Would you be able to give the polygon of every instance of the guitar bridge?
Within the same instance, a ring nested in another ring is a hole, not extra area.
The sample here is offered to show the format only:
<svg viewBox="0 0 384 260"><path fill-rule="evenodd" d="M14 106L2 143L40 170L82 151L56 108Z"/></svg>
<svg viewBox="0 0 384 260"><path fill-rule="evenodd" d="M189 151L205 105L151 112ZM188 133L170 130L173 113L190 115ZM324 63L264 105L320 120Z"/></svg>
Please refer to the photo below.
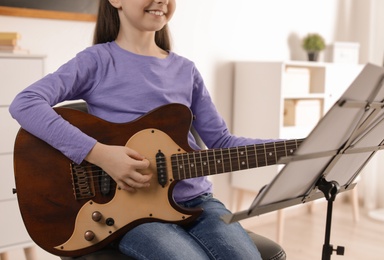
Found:
<svg viewBox="0 0 384 260"><path fill-rule="evenodd" d="M71 169L72 181L74 192L74 193L76 200L87 199L91 198L95 196L95 189L93 179L93 174L92 170L93 166L90 164L85 163L81 165L72 162L70 167Z"/></svg>

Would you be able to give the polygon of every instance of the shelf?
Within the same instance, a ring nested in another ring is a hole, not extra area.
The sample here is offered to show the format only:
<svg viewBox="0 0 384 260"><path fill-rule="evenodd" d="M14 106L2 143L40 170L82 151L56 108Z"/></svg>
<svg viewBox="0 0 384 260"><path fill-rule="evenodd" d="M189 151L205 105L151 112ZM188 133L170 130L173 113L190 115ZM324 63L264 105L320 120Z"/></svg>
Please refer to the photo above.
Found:
<svg viewBox="0 0 384 260"><path fill-rule="evenodd" d="M323 108L324 104L323 99L314 98L308 99L297 98L293 99L284 99L283 125L284 127L289 126L299 126L303 127L312 126L316 125L323 115Z"/></svg>
<svg viewBox="0 0 384 260"><path fill-rule="evenodd" d="M325 73L326 69L325 67L301 66L285 64L283 68L282 89L283 96L293 96L291 95L300 96L310 94L321 94L325 93Z"/></svg>
<svg viewBox="0 0 384 260"><path fill-rule="evenodd" d="M321 93L311 93L307 94L303 94L293 95L295 94L288 95L284 95L283 98L284 99L300 100L309 99L323 99L325 98L325 94Z"/></svg>
<svg viewBox="0 0 384 260"><path fill-rule="evenodd" d="M233 122L233 133L239 136L270 139L289 139L306 138L311 132L327 111L357 76L361 69L359 65L346 65L317 62L294 61L270 62L245 61L235 63ZM258 191L255 183L265 184L271 181L271 177L277 174L279 168L271 166L257 169L257 174L248 173L232 175L232 184L235 188ZM250 116L249 110L253 111Z"/></svg>

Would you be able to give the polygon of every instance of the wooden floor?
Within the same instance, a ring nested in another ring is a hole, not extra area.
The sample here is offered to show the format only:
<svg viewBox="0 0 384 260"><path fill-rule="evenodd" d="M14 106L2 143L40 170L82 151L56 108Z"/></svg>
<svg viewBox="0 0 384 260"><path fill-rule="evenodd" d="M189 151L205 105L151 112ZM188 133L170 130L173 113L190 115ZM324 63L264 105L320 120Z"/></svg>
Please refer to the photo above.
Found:
<svg viewBox="0 0 384 260"><path fill-rule="evenodd" d="M345 247L345 256L338 256L334 254L331 257L332 260L359 260L363 259L372 260L380 260L384 259L384 222L376 221L368 217L367 213L361 210L359 223L354 222L350 204L335 202L332 221L331 243L335 246L339 245ZM285 225L282 245L286 252L288 260L308 260L321 259L322 249L324 242L326 211L326 203L316 205L314 212L310 213L305 211L301 214L293 216L287 216L285 219ZM242 224L246 227L257 233L275 240L276 236L276 222L262 223L258 220L262 217L256 217ZM36 248L36 260L53 260L58 258L38 248ZM25 259L24 255L22 250L15 250L8 253L9 260L21 260Z"/></svg>
<svg viewBox="0 0 384 260"><path fill-rule="evenodd" d="M354 222L350 203L335 203L333 210L332 226L330 243L335 248L338 246L345 246L345 252L344 256L332 254L331 259L359 260L363 259L372 260L380 260L384 259L384 222L374 220L368 216L367 212L360 210L360 220L356 223ZM324 244L326 221L326 202L312 213L307 213L294 217L286 217L282 245L287 254L287 259L292 260L309 260L322 258L322 248ZM276 224L274 223L252 226L248 222L249 229L259 234L275 240L276 236Z"/></svg>

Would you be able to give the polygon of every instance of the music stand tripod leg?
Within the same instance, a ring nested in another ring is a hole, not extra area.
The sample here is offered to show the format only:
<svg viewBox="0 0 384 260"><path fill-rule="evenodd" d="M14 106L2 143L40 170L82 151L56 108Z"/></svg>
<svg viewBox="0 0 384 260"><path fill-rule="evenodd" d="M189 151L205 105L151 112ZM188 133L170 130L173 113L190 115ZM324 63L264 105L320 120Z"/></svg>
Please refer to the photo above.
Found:
<svg viewBox="0 0 384 260"><path fill-rule="evenodd" d="M319 180L317 185L318 189L322 191L327 201L327 217L326 222L325 239L322 252L322 260L330 260L332 254L334 250L337 255L344 255L345 248L339 245L335 250L333 247L330 243L331 226L332 218L333 203L340 188L339 184L335 181L329 181L331 182L326 181L324 177Z"/></svg>

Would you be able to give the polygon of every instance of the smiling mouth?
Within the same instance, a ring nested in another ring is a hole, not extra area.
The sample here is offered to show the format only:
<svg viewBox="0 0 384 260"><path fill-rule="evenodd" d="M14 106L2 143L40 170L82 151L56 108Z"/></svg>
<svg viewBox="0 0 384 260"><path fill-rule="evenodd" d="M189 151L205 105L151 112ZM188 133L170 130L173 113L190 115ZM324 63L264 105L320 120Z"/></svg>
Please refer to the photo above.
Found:
<svg viewBox="0 0 384 260"><path fill-rule="evenodd" d="M162 11L154 11L150 10L146 12L157 16L163 16L165 13Z"/></svg>

